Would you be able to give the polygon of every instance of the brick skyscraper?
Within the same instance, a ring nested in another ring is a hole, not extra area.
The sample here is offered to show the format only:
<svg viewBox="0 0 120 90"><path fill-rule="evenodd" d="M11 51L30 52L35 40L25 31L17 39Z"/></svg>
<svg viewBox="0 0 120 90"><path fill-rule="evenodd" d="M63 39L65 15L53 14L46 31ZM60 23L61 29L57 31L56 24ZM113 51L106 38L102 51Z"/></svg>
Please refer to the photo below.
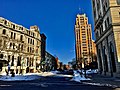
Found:
<svg viewBox="0 0 120 90"><path fill-rule="evenodd" d="M91 64L92 58L90 55L92 52L92 37L91 26L92 25L88 24L88 19L85 14L80 14L82 15L78 14L77 13L75 28L75 38L76 46L75 44L76 54L76 63L78 67L79 68L83 68L84 66L83 62L85 59L85 64L88 65L89 65L90 62Z"/></svg>

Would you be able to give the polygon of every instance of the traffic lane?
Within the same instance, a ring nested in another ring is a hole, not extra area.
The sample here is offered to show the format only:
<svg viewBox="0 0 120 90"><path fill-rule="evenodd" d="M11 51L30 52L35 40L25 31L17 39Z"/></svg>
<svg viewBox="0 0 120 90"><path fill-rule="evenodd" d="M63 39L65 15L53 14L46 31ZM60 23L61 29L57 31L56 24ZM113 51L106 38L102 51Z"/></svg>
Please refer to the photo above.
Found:
<svg viewBox="0 0 120 90"><path fill-rule="evenodd" d="M30 83L24 84L18 83L20 84L16 83L16 85L14 84L10 84L11 86L4 87L0 87L0 90L114 90L112 88L104 87L95 86L80 84L74 84L70 83L72 84L68 83L70 84L66 83L68 84L64 83L55 83L57 84L53 83Z"/></svg>
<svg viewBox="0 0 120 90"><path fill-rule="evenodd" d="M45 77L39 80L30 81L26 81L22 82L23 81L15 82L0 82L0 90L113 90L112 88L108 87L104 87L89 85L87 85L75 82L69 81L68 79L59 77L60 78L56 77Z"/></svg>

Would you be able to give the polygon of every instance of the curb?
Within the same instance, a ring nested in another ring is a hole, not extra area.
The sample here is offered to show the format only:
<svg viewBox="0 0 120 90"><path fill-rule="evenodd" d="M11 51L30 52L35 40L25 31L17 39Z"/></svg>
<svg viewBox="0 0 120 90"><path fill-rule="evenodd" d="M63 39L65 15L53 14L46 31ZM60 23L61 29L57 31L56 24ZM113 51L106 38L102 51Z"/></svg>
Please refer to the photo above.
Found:
<svg viewBox="0 0 120 90"><path fill-rule="evenodd" d="M99 86L103 86L115 88L119 88L120 86L108 84L104 84L98 83L94 83L90 82L92 83L88 82L82 82L82 84L92 85Z"/></svg>

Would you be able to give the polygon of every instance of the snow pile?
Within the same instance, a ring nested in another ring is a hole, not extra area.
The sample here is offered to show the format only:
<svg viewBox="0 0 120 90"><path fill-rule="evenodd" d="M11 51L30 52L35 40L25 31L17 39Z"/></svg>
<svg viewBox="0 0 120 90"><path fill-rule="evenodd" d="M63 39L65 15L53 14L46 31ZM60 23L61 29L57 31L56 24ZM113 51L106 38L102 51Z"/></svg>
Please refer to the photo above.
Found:
<svg viewBox="0 0 120 90"><path fill-rule="evenodd" d="M49 72L42 72L44 73L40 73L39 75L44 76L51 76L55 75L55 73Z"/></svg>
<svg viewBox="0 0 120 90"><path fill-rule="evenodd" d="M80 75L79 72L75 71L74 70L74 75L72 79L70 80L73 81L79 82L87 80L91 80L92 79L86 78L85 79L84 75Z"/></svg>
<svg viewBox="0 0 120 90"><path fill-rule="evenodd" d="M94 74L98 73L98 69L92 69L94 70L88 69L90 70L86 70L86 74ZM83 75L85 73L83 70Z"/></svg>
<svg viewBox="0 0 120 90"><path fill-rule="evenodd" d="M61 77L73 77L73 75L68 75L58 74L54 76Z"/></svg>

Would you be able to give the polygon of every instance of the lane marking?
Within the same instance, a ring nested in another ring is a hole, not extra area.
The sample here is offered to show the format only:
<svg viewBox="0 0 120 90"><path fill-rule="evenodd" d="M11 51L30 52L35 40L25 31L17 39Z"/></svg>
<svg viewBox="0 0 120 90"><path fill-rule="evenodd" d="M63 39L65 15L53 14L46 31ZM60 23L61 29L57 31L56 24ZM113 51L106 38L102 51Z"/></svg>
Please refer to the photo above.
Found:
<svg viewBox="0 0 120 90"><path fill-rule="evenodd" d="M8 87L13 85L0 85L0 87L6 87L7 86Z"/></svg>

